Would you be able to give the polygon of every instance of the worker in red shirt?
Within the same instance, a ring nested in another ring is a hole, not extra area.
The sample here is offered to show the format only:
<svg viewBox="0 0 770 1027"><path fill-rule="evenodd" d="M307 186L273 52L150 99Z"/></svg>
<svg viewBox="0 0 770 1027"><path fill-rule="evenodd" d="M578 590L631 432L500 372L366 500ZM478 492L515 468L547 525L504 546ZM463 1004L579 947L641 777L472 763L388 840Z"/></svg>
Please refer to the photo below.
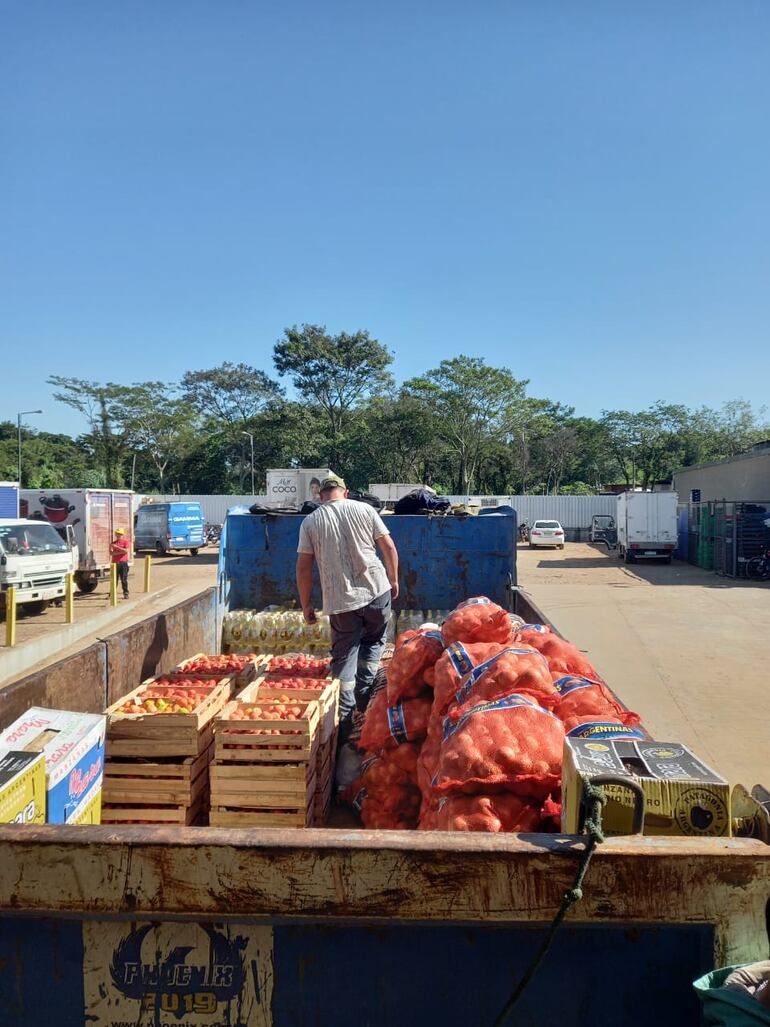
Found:
<svg viewBox="0 0 770 1027"><path fill-rule="evenodd" d="M130 542L125 536L125 530L122 528L116 528L114 533L115 537L110 547L111 561L117 565L117 575L123 591L123 599L129 599L128 580L129 564Z"/></svg>

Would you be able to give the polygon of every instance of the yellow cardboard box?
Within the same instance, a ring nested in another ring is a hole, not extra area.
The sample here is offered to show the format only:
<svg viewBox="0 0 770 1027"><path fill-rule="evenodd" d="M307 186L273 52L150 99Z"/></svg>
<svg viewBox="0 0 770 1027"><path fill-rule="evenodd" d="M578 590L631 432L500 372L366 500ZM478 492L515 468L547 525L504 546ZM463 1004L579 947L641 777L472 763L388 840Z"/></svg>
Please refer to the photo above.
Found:
<svg viewBox="0 0 770 1027"><path fill-rule="evenodd" d="M633 780L643 789L645 797L644 834L678 836L729 836L731 832L730 797L729 785L681 743L606 738L601 740L567 738L565 742L562 787L562 830L566 833L578 833L582 830L581 799L584 781L599 776L608 775ZM603 784L608 801L602 810L603 831L607 834L631 834L634 802L633 792L621 785Z"/></svg>
<svg viewBox="0 0 770 1027"><path fill-rule="evenodd" d="M45 823L46 815L46 784L45 759L42 753L0 750L0 823L39 824Z"/></svg>

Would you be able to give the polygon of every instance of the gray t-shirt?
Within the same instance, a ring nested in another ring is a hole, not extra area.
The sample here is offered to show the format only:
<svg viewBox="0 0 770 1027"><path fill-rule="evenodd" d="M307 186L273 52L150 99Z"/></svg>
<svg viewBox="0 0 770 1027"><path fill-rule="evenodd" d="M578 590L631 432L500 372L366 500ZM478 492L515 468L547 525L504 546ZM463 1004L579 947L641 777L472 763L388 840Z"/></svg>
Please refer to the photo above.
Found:
<svg viewBox="0 0 770 1027"><path fill-rule="evenodd" d="M378 513L368 504L346 499L324 503L304 519L300 529L298 553L313 554L319 567L323 598L324 613L335 614L360 609L389 590L390 586L385 569L377 555L374 541L390 533Z"/></svg>

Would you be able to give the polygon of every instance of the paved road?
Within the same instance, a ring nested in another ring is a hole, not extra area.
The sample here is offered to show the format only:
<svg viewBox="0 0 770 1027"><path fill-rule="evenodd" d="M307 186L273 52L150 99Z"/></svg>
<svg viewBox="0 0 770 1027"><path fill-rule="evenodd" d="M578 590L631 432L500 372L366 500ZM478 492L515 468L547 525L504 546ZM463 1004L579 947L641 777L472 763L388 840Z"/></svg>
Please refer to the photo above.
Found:
<svg viewBox="0 0 770 1027"><path fill-rule="evenodd" d="M194 557L186 553L179 556L153 558L151 572L151 593L172 585L183 587L186 591L193 592L215 584L218 548L208 547ZM64 607L51 606L43 615L25 616L21 605L17 622L17 644L43 636L65 625ZM75 594L75 620L79 623L109 608L109 585L103 582L93 594L85 595ZM130 599L126 602L119 598L119 607L138 611L148 598L143 592L144 557L140 555L135 561L129 577ZM5 640L4 624L0 633L0 654Z"/></svg>
<svg viewBox="0 0 770 1027"><path fill-rule="evenodd" d="M770 704L767 693L770 662L770 585L737 583L685 564L623 564L601 547L568 543L564 551L518 549L519 585L530 593L565 636L586 651L598 670L627 705L640 713L649 732L660 741L682 741L733 783L770 785Z"/></svg>

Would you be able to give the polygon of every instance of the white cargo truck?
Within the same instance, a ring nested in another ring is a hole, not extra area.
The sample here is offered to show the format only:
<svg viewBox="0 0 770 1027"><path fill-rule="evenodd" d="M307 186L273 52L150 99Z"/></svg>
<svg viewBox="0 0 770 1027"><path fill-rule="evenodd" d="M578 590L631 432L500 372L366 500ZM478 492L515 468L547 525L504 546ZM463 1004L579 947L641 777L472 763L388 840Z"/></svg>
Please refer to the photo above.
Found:
<svg viewBox="0 0 770 1027"><path fill-rule="evenodd" d="M675 492L630 492L620 493L617 498L617 540L618 556L627 563L640 559L665 559L669 564L677 544L677 510L678 498Z"/></svg>
<svg viewBox="0 0 770 1027"><path fill-rule="evenodd" d="M75 583L81 592L88 593L95 591L100 579L108 577L111 562L110 547L116 528L122 528L130 543L129 560L133 561L134 543L134 519L132 509L132 492L128 490L84 489L24 489L20 495L21 516L50 523L62 538L66 538L68 528L72 528L79 552L78 562L75 571Z"/></svg>
<svg viewBox="0 0 770 1027"><path fill-rule="evenodd" d="M17 604L23 604L29 613L42 613L52 600L62 600L66 590L66 576L74 571L77 561L77 551L72 528L67 528L62 538L48 522L16 518L2 518L0 522L0 614L4 614L7 590L11 587L15 588Z"/></svg>

